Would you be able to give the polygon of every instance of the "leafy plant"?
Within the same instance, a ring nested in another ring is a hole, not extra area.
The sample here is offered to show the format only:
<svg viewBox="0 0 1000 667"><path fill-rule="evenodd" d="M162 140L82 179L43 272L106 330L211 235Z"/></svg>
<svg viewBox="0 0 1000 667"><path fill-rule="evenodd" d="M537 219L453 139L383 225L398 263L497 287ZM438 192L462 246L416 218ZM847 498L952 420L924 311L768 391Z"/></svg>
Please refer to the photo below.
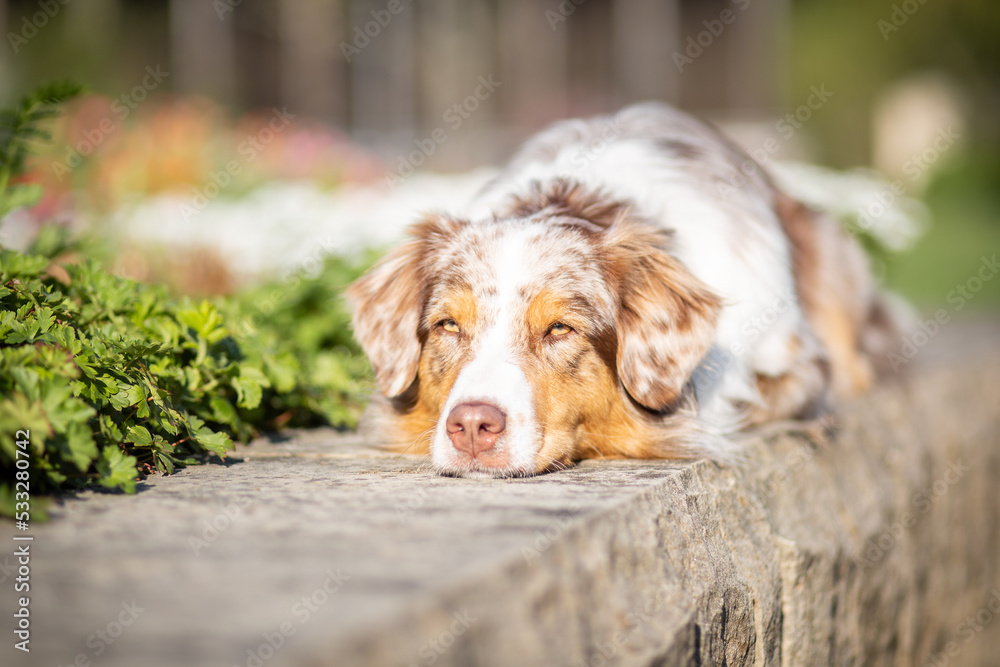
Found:
<svg viewBox="0 0 1000 667"><path fill-rule="evenodd" d="M91 483L131 492L140 475L156 471L168 473L213 454L223 456L233 448L232 440L248 440L262 428L323 423L353 427L368 390L366 363L350 339L346 315L329 286L352 278L358 271L335 259L321 276L263 287L239 300L215 303L171 298L161 286L145 285L106 273L94 259L65 265L62 273L49 257L33 251L43 245L62 253L73 246L51 240L55 232L47 232L29 253L0 250L0 413L0 464L13 469L15 456L12 434L25 428L31 432L33 478L42 492ZM259 310L264 293L279 304L264 318ZM13 475L5 475L1 483L8 486Z"/></svg>
<svg viewBox="0 0 1000 667"><path fill-rule="evenodd" d="M358 276L375 256L360 262L352 262L336 257L327 258L317 275L307 276L300 272L241 294L230 300L218 303L228 320L234 322L241 339L249 343L248 354L258 360L272 381L270 387L265 387L260 408L249 417L253 423L271 426L312 426L325 423L340 426L356 425L365 401L373 388L369 363L352 336L349 315L340 298L341 289Z"/></svg>

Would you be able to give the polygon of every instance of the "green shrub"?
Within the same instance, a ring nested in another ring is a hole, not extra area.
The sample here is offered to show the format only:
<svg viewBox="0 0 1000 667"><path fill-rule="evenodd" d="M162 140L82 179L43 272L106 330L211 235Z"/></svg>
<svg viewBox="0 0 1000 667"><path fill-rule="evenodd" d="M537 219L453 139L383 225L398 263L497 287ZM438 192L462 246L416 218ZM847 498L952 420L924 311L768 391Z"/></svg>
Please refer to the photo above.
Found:
<svg viewBox="0 0 1000 667"><path fill-rule="evenodd" d="M249 356L259 361L271 381L258 409L248 412L248 419L258 427L333 425L340 427L352 427L356 425L368 396L374 389L369 362L353 338L349 314L341 299L342 289L360 275L373 259L374 254L359 263L329 256L316 276L300 271L218 303L219 308L231 322Z"/></svg>
<svg viewBox="0 0 1000 667"><path fill-rule="evenodd" d="M0 423L0 463L10 471L15 463L14 432L30 429L33 493L53 491L61 487L91 484L132 492L139 475L155 471L168 472L208 454L226 455L235 439L246 440L267 426L318 424L355 425L368 387L366 363L350 339L347 316L336 297L336 288L358 273L341 261L331 260L321 275L265 287L234 301L214 303L171 298L162 287L146 285L107 273L94 259L66 265L62 281L50 255L0 250ZM39 239L60 253L68 249L49 232ZM10 502L12 474L3 475L3 499ZM265 293L276 303L265 316L261 308Z"/></svg>

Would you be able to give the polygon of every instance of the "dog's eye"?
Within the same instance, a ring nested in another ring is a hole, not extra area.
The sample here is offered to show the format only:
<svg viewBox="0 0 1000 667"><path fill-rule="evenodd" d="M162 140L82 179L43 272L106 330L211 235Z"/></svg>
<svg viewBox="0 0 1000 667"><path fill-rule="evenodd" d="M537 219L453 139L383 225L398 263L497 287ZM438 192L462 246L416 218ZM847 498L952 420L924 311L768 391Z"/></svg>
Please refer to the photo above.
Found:
<svg viewBox="0 0 1000 667"><path fill-rule="evenodd" d="M557 322L551 326L548 333L554 336L563 336L573 331L573 329L567 325L560 322Z"/></svg>
<svg viewBox="0 0 1000 667"><path fill-rule="evenodd" d="M447 319L440 322L439 325L443 330L452 333L460 333L460 328L458 323L451 319Z"/></svg>

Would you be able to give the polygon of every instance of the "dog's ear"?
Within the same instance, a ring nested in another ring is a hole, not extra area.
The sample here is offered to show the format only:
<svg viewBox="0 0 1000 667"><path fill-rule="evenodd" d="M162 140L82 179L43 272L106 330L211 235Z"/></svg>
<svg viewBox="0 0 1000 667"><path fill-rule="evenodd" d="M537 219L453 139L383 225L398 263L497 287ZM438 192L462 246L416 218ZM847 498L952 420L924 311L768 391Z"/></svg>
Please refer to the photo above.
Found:
<svg viewBox="0 0 1000 667"><path fill-rule="evenodd" d="M617 318L617 368L620 380L628 393L636 402L651 410L660 411L668 409L679 397L686 383L711 346L721 305L720 299L666 250L670 241L668 233L642 223L635 223L623 219L607 231L605 239L620 297Z"/></svg>
<svg viewBox="0 0 1000 667"><path fill-rule="evenodd" d="M458 222L437 216L426 219L410 228L411 239L391 252L347 289L346 296L352 308L354 334L371 361L379 390L389 398L403 394L415 380L422 347L419 329L427 296L428 271L432 253Z"/></svg>

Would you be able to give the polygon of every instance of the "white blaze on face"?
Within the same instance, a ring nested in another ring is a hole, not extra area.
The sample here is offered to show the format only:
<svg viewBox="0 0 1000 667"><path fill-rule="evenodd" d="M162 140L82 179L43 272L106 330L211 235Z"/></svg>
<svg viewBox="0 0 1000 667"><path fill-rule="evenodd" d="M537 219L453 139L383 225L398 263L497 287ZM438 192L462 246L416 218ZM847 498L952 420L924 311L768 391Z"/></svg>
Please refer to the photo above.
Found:
<svg viewBox="0 0 1000 667"><path fill-rule="evenodd" d="M480 296L477 306L482 332L475 341L472 359L460 372L452 388L438 421L431 447L432 462L438 469L455 472L467 470L447 433L446 422L451 411L460 404L472 402L488 403L498 408L506 417L506 428L493 449L508 452L509 464L499 472L535 472L535 460L541 441L541 433L534 407L534 392L523 369L516 343L520 327L524 326L526 304L519 302L520 287L531 279L533 268L527 256L527 244L539 231L530 227L512 228L500 236L494 254L496 261L491 263L493 275L488 277L496 291L488 297ZM478 292L479 284L472 287Z"/></svg>

